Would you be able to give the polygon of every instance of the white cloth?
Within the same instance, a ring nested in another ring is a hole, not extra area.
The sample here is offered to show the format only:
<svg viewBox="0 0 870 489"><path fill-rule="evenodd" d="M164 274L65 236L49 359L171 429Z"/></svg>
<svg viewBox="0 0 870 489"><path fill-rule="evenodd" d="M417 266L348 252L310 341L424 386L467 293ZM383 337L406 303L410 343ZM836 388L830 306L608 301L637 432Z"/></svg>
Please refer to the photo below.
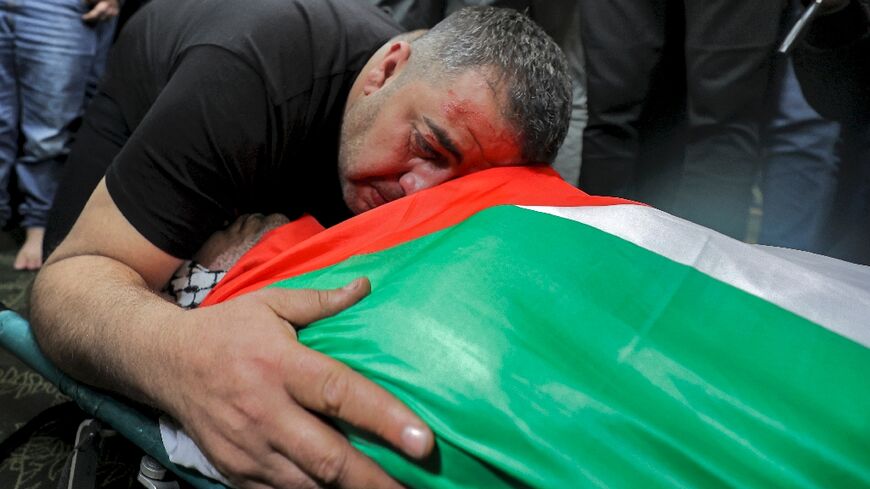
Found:
<svg viewBox="0 0 870 489"><path fill-rule="evenodd" d="M230 487L235 488L208 460L192 439L170 418L162 415L159 420L160 432L164 447L170 460L177 465L195 470L205 476L220 482Z"/></svg>

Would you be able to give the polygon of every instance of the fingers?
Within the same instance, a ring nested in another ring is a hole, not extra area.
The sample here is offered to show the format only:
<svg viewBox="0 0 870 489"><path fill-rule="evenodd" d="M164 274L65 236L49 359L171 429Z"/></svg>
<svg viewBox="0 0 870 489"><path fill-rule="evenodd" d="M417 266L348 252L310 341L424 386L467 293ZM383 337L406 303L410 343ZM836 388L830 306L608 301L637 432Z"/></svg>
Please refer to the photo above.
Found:
<svg viewBox="0 0 870 489"><path fill-rule="evenodd" d="M401 489L400 485L391 478L375 463L353 448L343 436L305 409L293 404L282 408L282 416L272 417L267 445L251 447L235 443L242 442L242 438L220 440L217 446L213 446L217 453L224 455L219 462L213 459L215 466L238 488L282 487L298 489L324 487L340 487L346 489Z"/></svg>
<svg viewBox="0 0 870 489"><path fill-rule="evenodd" d="M211 438L217 444L209 447L211 450L209 458L217 470L231 482L234 487L249 489L284 487L297 489L318 488L318 484L280 451L270 446L259 447L243 446L243 439ZM197 445L204 449L207 446L198 440ZM283 430L273 430L273 433L279 433L283 436Z"/></svg>
<svg viewBox="0 0 870 489"><path fill-rule="evenodd" d="M84 22L94 22L107 20L118 15L119 11L117 2L114 0L100 0L96 2L88 0L89 4L97 3L92 9L81 17Z"/></svg>
<svg viewBox="0 0 870 489"><path fill-rule="evenodd" d="M384 390L346 366L328 357L295 343L289 356L291 368L287 374L289 392L302 406L328 416L340 419L386 440L412 457L421 458L430 452L434 442L432 433L425 424L404 405ZM367 278L359 278L341 289L323 290L291 290L267 289L261 297L280 317L298 327L335 314L356 303L371 291L371 285Z"/></svg>
<svg viewBox="0 0 870 489"><path fill-rule="evenodd" d="M292 344L293 352L288 352L287 389L300 405L324 415L340 419L356 427L379 436L412 457L421 458L431 451L434 441L431 431L413 412L383 389L341 363L298 344ZM356 303L371 291L371 285L367 278L359 278L341 289L323 290L291 290L269 289L263 291L262 298L278 316L298 327L335 314Z"/></svg>
<svg viewBox="0 0 870 489"><path fill-rule="evenodd" d="M291 222L289 218L282 214L274 213L266 216L264 225L273 228L278 227L287 223Z"/></svg>
<svg viewBox="0 0 870 489"><path fill-rule="evenodd" d="M323 486L349 488L401 488L398 484L387 476L380 467L351 446L345 438L311 412L335 418L381 438L412 457L419 458L429 454L434 444L434 437L426 425L410 410L386 391L339 362L295 342L282 345L280 367L271 371L279 377L290 402L274 407L275 417L269 417L269 446L284 455L287 464L275 464L267 470L266 480L291 481L278 487L307 487L312 480ZM367 278L359 278L339 290L295 290L267 289L247 296L267 306L279 317L295 325L303 325L337 313L354 304L370 292L371 285ZM292 480L300 475L289 465L295 466L311 479Z"/></svg>
<svg viewBox="0 0 870 489"><path fill-rule="evenodd" d="M258 232L262 226L263 221L266 217L264 215L259 213L244 215L244 220L242 224L241 230L244 234L248 235L252 235Z"/></svg>
<svg viewBox="0 0 870 489"><path fill-rule="evenodd" d="M276 488L315 489L321 487L315 480L304 472L279 451L274 451L257 459L250 459L247 467L243 466L232 468L228 466L227 470L235 470L234 474L240 474L233 477L228 477L234 487L246 489L272 489Z"/></svg>
<svg viewBox="0 0 870 489"><path fill-rule="evenodd" d="M253 213L251 214L243 214L236 218L223 232L246 235L255 235L291 222L285 215L275 213L267 215L259 213Z"/></svg>
<svg viewBox="0 0 870 489"><path fill-rule="evenodd" d="M289 409L286 416L282 417L283 422L278 439L284 442L278 449L300 469L319 484L325 487L358 488L362 489L375 488L401 489L400 485L393 480L374 462L352 447L344 437L309 412L299 407L294 407L291 413Z"/></svg>
<svg viewBox="0 0 870 489"><path fill-rule="evenodd" d="M326 317L332 316L353 305L371 292L371 284L367 278L363 277L354 280L342 288L327 290L314 290L310 289L298 290L290 290L274 288L261 290L257 295L279 316L299 328Z"/></svg>
<svg viewBox="0 0 870 489"><path fill-rule="evenodd" d="M248 220L251 214L242 214L235 219L225 230L236 233L240 232L243 226Z"/></svg>
<svg viewBox="0 0 870 489"><path fill-rule="evenodd" d="M423 458L433 449L434 438L428 427L406 406L385 390L343 364L318 352L297 344L293 348L291 366L292 375L288 375L287 389L300 405L329 417L340 419L364 431L375 434L413 458Z"/></svg>

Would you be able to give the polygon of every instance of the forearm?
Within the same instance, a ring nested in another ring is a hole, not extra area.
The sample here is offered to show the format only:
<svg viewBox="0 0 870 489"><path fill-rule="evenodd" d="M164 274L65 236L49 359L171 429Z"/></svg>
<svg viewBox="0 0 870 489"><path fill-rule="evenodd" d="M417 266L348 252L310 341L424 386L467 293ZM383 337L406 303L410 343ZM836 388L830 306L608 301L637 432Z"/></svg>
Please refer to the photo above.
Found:
<svg viewBox="0 0 870 489"><path fill-rule="evenodd" d="M68 374L86 383L118 392L136 400L161 407L159 387L170 371L171 353L180 343L182 330L170 328L177 323L182 310L159 297L135 271L113 259L92 255L67 257L46 265L38 275L33 289L31 319L36 338L46 355Z"/></svg>

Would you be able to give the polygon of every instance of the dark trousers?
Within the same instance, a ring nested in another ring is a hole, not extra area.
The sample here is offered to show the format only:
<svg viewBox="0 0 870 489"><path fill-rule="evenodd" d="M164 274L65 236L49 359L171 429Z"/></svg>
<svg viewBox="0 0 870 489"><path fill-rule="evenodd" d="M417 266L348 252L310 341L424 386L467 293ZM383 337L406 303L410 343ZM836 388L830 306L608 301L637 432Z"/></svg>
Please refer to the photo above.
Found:
<svg viewBox="0 0 870 489"><path fill-rule="evenodd" d="M675 210L684 217L738 238L744 237L752 184L757 163L762 103L785 0L584 0L581 4L583 42L586 58L589 121L584 136L580 187L592 194L617 195L633 198L641 139L637 125L651 97L650 87L660 66L666 42L672 42L671 34L677 31L685 60L685 72L660 74L666 85L671 77L686 77L687 129L682 178Z"/></svg>
<svg viewBox="0 0 870 489"><path fill-rule="evenodd" d="M827 246L823 254L848 261L870 266L870 126L857 126L843 124L843 158L839 174L837 194L824 242Z"/></svg>
<svg viewBox="0 0 870 489"><path fill-rule="evenodd" d="M825 252L825 231L835 199L839 167L838 143L840 132L839 124L822 118L807 102L798 83L791 57L778 56L774 59L766 99L767 120L763 133L762 149L763 165L760 185L763 197L762 224L758 240L760 244L792 248L818 253ZM792 0L781 26L782 39L801 14L802 8L798 0Z"/></svg>

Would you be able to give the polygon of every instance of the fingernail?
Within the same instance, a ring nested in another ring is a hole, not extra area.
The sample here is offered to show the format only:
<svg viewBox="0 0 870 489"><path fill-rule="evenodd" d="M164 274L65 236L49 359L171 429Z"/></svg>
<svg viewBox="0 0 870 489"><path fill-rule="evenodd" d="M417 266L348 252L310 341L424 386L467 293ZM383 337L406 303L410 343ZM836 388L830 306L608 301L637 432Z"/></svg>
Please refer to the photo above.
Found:
<svg viewBox="0 0 870 489"><path fill-rule="evenodd" d="M404 451L409 455L416 458L420 458L424 456L429 445L428 432L420 428L412 426L407 426L403 431L401 437Z"/></svg>
<svg viewBox="0 0 870 489"><path fill-rule="evenodd" d="M360 279L356 279L354 280L343 287L342 286L342 290L349 291L347 292L353 291L359 287Z"/></svg>

